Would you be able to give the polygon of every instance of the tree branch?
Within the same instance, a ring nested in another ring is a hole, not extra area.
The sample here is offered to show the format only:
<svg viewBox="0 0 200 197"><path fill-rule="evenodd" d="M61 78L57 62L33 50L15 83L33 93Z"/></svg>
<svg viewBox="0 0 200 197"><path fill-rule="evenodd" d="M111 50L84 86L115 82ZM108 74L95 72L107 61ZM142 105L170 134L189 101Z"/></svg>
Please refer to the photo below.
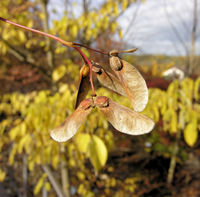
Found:
<svg viewBox="0 0 200 197"><path fill-rule="evenodd" d="M44 165L42 167L44 171L47 175L50 182L55 190L58 197L65 197L65 196L62 190L60 185L56 179L55 178L55 177L52 172L50 168L48 167L50 166Z"/></svg>
<svg viewBox="0 0 200 197"><path fill-rule="evenodd" d="M48 24L49 19L49 15L47 9L47 7L49 0L41 0L42 8L44 15L44 32L50 33L49 32L49 22ZM51 42L49 38L50 37L45 37L45 39L47 50L47 58L48 66L52 69L54 67L53 60L53 53L51 47Z"/></svg>
<svg viewBox="0 0 200 197"><path fill-rule="evenodd" d="M31 57L29 57L25 55L19 51L7 42L8 41L2 40L9 48L8 47L8 52L14 56L20 61L25 63L32 67L32 68L37 70L38 72L44 76L46 80L51 82L52 81L50 76L48 75L46 70L39 66L35 64L35 62L33 58Z"/></svg>

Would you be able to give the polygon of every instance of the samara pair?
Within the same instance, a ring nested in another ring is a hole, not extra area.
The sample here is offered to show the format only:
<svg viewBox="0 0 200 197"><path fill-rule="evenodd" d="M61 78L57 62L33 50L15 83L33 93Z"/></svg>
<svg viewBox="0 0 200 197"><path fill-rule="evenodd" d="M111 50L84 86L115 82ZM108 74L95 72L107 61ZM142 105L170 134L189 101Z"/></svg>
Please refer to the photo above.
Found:
<svg viewBox="0 0 200 197"><path fill-rule="evenodd" d="M64 123L50 132L51 137L56 141L60 142L64 142L68 140L75 135L77 131L88 115L94 107L98 108L112 125L116 129L121 132L132 135L139 135L144 134L149 132L153 129L154 125L154 121L142 114L137 113L143 111L148 101L148 90L145 81L137 69L132 65L118 57L118 54L124 52L133 52L137 49L132 49L134 50L130 50L119 52L116 50L110 51L109 56L110 66L114 74L109 73L104 69L99 64L93 63L93 69L92 69L100 83L106 87L120 94L129 98L133 107L134 111L115 102L108 98L104 96L93 96L92 98L86 99L85 98L89 89L89 69L87 65L83 66L80 72L80 81L78 93L76 102L75 111L66 119Z"/></svg>

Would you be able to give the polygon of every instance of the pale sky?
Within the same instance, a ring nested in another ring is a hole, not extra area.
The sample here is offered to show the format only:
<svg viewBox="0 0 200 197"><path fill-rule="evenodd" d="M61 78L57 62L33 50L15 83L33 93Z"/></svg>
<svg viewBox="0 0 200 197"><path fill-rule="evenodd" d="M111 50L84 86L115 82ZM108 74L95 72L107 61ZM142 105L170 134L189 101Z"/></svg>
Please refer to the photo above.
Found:
<svg viewBox="0 0 200 197"><path fill-rule="evenodd" d="M175 28L180 34L181 38L188 47L191 45L191 36L193 12L193 0L147 0L142 4L137 4L128 10L123 17L119 21L122 26L123 30L126 32L127 27L129 24L130 19L133 14L138 9L136 18L131 26L131 29L124 39L133 45L139 47L143 53L156 53L172 55L186 55L182 45L174 32L170 23L171 22ZM199 36L196 45L196 52L200 55L200 39ZM198 25L198 34L200 34L200 25ZM200 0L198 0L198 11L200 6ZM198 13L199 17L200 17L200 12Z"/></svg>
<svg viewBox="0 0 200 197"><path fill-rule="evenodd" d="M132 47L138 47L141 53L148 54L155 54L178 55L185 55L185 50L172 29L170 21L178 32L187 47L189 47L191 43L191 37L193 10L193 0L147 0L143 3L137 3L127 10L124 15L119 18L119 23L125 35L124 40L126 42ZM51 6L49 6L49 10L55 7L61 17L63 10L63 0L51 0ZM196 44L196 53L200 55L200 37L199 35ZM92 4L94 7L99 3L103 2L103 0L92 0ZM76 0L77 4L76 9L79 10L79 4L82 3L82 0ZM200 35L200 19L199 18L198 25L198 34ZM200 17L200 0L198 0L198 4L199 16ZM135 18L135 19L130 26L131 18ZM126 31L128 27L129 31ZM78 14L81 10L77 12Z"/></svg>

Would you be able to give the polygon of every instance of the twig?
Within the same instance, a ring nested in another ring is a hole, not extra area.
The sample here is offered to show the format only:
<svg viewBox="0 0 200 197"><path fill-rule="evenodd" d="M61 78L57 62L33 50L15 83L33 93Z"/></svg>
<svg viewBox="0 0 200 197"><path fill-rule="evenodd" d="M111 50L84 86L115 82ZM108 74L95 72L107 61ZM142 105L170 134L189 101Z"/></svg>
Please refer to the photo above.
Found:
<svg viewBox="0 0 200 197"><path fill-rule="evenodd" d="M181 136L181 132L182 131L178 130L176 136L176 140L174 144L173 150L170 162L170 165L168 171L167 182L170 186L171 185L174 177L174 175L176 164L176 160L179 149L179 141Z"/></svg>
<svg viewBox="0 0 200 197"><path fill-rule="evenodd" d="M50 182L55 190L58 197L65 197L65 196L62 190L60 185L53 174L49 167L50 166L44 165L42 167L44 171L47 175Z"/></svg>

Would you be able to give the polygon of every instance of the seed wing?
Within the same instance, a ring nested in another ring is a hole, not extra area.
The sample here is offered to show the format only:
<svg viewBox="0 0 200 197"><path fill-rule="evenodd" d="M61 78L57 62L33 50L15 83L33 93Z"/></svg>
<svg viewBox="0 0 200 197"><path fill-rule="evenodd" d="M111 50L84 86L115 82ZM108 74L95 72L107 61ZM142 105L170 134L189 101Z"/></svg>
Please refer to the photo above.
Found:
<svg viewBox="0 0 200 197"><path fill-rule="evenodd" d="M90 112L92 108L91 106L92 102L92 100L90 99L87 99L83 100L75 111L65 120L63 124L56 128L51 131L50 132L51 137L56 141L60 142L64 142L68 140L73 136L74 136L81 125L85 120L87 116Z"/></svg>
<svg viewBox="0 0 200 197"><path fill-rule="evenodd" d="M122 106L119 104L114 102L109 99L109 102L107 106L105 107L100 107L100 104L99 107L100 111L102 112L107 119L113 126L114 128L123 133L129 134L132 135L139 135L143 134L148 133L152 130L154 126L154 122L151 119L144 115L137 112L133 111L126 107ZM96 102L97 102L98 105L98 99Z"/></svg>
<svg viewBox="0 0 200 197"><path fill-rule="evenodd" d="M126 94L130 100L133 107L135 111L142 112L145 107L148 101L148 89L146 85L146 83L144 79L137 69L132 65L129 63L125 61L120 59L121 63L121 69L118 70L119 65L113 64L113 62L111 60L110 63L111 67L118 77L126 93Z"/></svg>
<svg viewBox="0 0 200 197"><path fill-rule="evenodd" d="M103 68L99 68L98 72L95 72L98 80L102 85L111 90L115 92L124 96L126 96L126 94L118 78L114 76L114 75L110 73L105 71ZM93 70L94 72L94 69Z"/></svg>

